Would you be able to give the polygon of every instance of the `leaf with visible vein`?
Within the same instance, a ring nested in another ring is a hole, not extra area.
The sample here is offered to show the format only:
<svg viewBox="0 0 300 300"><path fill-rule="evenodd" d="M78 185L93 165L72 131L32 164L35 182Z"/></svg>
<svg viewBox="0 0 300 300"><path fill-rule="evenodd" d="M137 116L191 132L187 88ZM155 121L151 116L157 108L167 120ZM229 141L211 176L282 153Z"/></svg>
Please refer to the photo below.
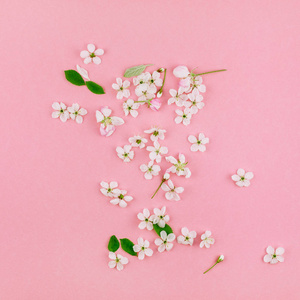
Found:
<svg viewBox="0 0 300 300"><path fill-rule="evenodd" d="M82 86L85 85L85 82L81 75L76 71L74 70L67 70L65 71L64 71L66 79L71 83L78 86Z"/></svg>
<svg viewBox="0 0 300 300"><path fill-rule="evenodd" d="M126 69L125 74L124 72L124 77L128 78L140 75L146 68L146 67L154 65L152 64L148 64L146 65L140 65L136 66Z"/></svg>

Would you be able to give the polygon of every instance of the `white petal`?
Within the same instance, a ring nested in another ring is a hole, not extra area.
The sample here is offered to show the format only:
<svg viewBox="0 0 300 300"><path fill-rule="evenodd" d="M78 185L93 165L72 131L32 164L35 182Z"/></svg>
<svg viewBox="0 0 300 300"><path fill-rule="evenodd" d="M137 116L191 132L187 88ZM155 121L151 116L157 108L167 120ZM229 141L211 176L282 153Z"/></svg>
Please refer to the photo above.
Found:
<svg viewBox="0 0 300 300"><path fill-rule="evenodd" d="M118 117L111 117L111 120L113 125L118 126L124 124L124 120L122 118Z"/></svg>
<svg viewBox="0 0 300 300"><path fill-rule="evenodd" d="M199 145L197 144L192 144L190 149L191 149L192 152L197 152L199 149Z"/></svg>
<svg viewBox="0 0 300 300"><path fill-rule="evenodd" d="M284 254L284 250L285 252L284 248L280 247L276 249L276 252L275 250L276 255L280 255Z"/></svg>
<svg viewBox="0 0 300 300"><path fill-rule="evenodd" d="M84 50L80 52L80 56L81 58L85 58L89 57L90 53L86 50Z"/></svg>
<svg viewBox="0 0 300 300"><path fill-rule="evenodd" d="M173 244L171 243L167 243L166 246L166 250L169 251L173 248Z"/></svg>
<svg viewBox="0 0 300 300"><path fill-rule="evenodd" d="M108 264L109 268L114 268L116 266L116 262L114 259L112 262L111 260Z"/></svg>
<svg viewBox="0 0 300 300"><path fill-rule="evenodd" d="M92 58L91 57L87 57L84 59L84 63L87 64L88 64L92 62Z"/></svg>
<svg viewBox="0 0 300 300"><path fill-rule="evenodd" d="M109 258L113 260L117 259L116 258L116 254L113 252L109 252Z"/></svg>
<svg viewBox="0 0 300 300"><path fill-rule="evenodd" d="M247 180L251 180L254 176L255 175L251 172L247 172L245 175L245 177Z"/></svg>
<svg viewBox="0 0 300 300"><path fill-rule="evenodd" d="M94 51L94 54L98 56L100 56L104 54L104 50L102 49L96 49L98 50Z"/></svg>
<svg viewBox="0 0 300 300"><path fill-rule="evenodd" d="M101 59L97 56L95 57L93 57L93 63L96 63L94 64L99 65L101 63Z"/></svg>
<svg viewBox="0 0 300 300"><path fill-rule="evenodd" d="M271 255L273 255L275 252L274 248L270 246L268 246L266 250L267 253Z"/></svg>
<svg viewBox="0 0 300 300"><path fill-rule="evenodd" d="M240 169L237 170L237 174L241 177L243 177L245 174L245 170L240 168Z"/></svg>
<svg viewBox="0 0 300 300"><path fill-rule="evenodd" d="M60 104L58 102L54 102L52 105L52 108L55 110L60 110L61 108Z"/></svg>
<svg viewBox="0 0 300 300"><path fill-rule="evenodd" d="M233 175L231 176L232 180L237 181L239 181L241 179L240 176L235 174L236 175Z"/></svg>
<svg viewBox="0 0 300 300"><path fill-rule="evenodd" d="M89 44L88 43L87 48L90 53L93 53L95 50L95 45L93 44Z"/></svg>
<svg viewBox="0 0 300 300"><path fill-rule="evenodd" d="M103 121L104 117L102 113L100 111L96 110L96 118L98 123L102 121Z"/></svg>
<svg viewBox="0 0 300 300"><path fill-rule="evenodd" d="M196 143L197 142L197 138L195 136L191 135L188 137L188 141L191 143Z"/></svg>

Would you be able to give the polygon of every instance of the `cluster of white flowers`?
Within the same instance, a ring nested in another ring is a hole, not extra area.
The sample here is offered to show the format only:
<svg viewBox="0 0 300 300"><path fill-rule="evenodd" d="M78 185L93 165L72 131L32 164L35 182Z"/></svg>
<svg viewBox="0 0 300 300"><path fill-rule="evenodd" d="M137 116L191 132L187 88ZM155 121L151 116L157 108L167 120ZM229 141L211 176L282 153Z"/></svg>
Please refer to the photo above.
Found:
<svg viewBox="0 0 300 300"><path fill-rule="evenodd" d="M135 87L135 94L137 98L136 101L130 98L130 80L124 80L124 81L120 78L116 78L116 83L112 83L112 88L117 91L117 99L121 100L124 98L128 98L123 103L123 109L126 116L130 115L135 118L138 116L138 111L139 107L145 104L154 111L158 111L161 106L161 102L159 99L162 94L163 80L161 77L161 73L164 72L164 69L160 69L151 73L145 72L136 77L133 78L133 84Z"/></svg>
<svg viewBox="0 0 300 300"><path fill-rule="evenodd" d="M203 93L206 91L206 87L202 82L202 77L189 71L186 66L177 66L173 71L174 76L180 78L178 92L174 89L170 89L169 94L170 92L171 97L168 101L168 105L174 104L183 109L176 109L175 111L177 115L175 119L175 123L177 124L181 123L185 125L189 125L192 117L194 115L201 109L204 107L203 96L199 93Z"/></svg>
<svg viewBox="0 0 300 300"><path fill-rule="evenodd" d="M197 235L196 231L189 231L187 227L183 227L181 230L182 235L178 236L177 238L177 242L180 244L189 245L193 245L194 239L195 239ZM214 244L215 240L211 236L211 232L209 231L204 231L206 232L201 235L201 240L202 240L199 246L202 248L205 246L206 248L210 248L210 246Z"/></svg>
<svg viewBox="0 0 300 300"><path fill-rule="evenodd" d="M75 103L71 107L67 107L64 103L60 102L55 102L51 105L54 110L54 112L52 112L52 118L60 118L61 122L65 122L69 119L75 120L80 125L83 121L83 116L87 114L87 110L83 108L80 108L79 104Z"/></svg>
<svg viewBox="0 0 300 300"><path fill-rule="evenodd" d="M122 190L118 188L118 183L114 181L110 182L105 182L103 180L100 184L101 187L100 190L104 196L111 198L110 203L114 205L118 205L123 208L127 207L128 203L129 202L133 200L133 196L128 196L126 190Z"/></svg>

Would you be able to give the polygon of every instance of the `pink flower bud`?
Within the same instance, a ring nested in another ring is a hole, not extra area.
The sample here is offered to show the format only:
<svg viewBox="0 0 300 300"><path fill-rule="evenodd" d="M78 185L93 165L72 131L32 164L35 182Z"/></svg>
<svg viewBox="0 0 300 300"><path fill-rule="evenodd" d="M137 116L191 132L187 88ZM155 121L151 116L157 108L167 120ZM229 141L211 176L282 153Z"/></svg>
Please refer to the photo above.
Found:
<svg viewBox="0 0 300 300"><path fill-rule="evenodd" d="M159 99L152 99L150 102L150 108L155 111L158 111L161 106L161 103Z"/></svg>
<svg viewBox="0 0 300 300"><path fill-rule="evenodd" d="M100 126L100 134L103 136L110 137L108 136L112 135L115 130L115 126L114 125L110 125L104 126L106 125L102 124Z"/></svg>
<svg viewBox="0 0 300 300"><path fill-rule="evenodd" d="M174 76L178 78L186 78L190 73L187 67L185 66L179 66L177 67L173 70L173 72Z"/></svg>

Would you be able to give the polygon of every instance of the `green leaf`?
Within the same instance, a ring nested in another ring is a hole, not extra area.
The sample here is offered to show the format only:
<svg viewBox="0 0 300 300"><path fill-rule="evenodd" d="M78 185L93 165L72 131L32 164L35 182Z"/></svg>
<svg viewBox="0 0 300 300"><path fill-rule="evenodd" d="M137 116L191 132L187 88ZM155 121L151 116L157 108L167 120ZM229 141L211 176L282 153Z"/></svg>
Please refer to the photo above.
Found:
<svg viewBox="0 0 300 300"><path fill-rule="evenodd" d="M110 238L108 245L108 250L111 252L115 252L119 249L120 245L119 241L115 235L112 235Z"/></svg>
<svg viewBox="0 0 300 300"><path fill-rule="evenodd" d="M137 256L137 254L133 249L134 243L128 239L126 238L122 238L124 239L120 239L121 243L121 246L123 250L133 256Z"/></svg>
<svg viewBox="0 0 300 300"><path fill-rule="evenodd" d="M167 235L171 233L173 233L173 231L171 227L167 224L166 224L164 228L159 227L157 224L153 224L153 227L156 233L160 236L160 232L163 231L164 231L168 234Z"/></svg>
<svg viewBox="0 0 300 300"><path fill-rule="evenodd" d="M64 71L66 79L71 83L75 85L80 86L85 85L85 82L82 77L77 71L73 70L67 70L65 71Z"/></svg>
<svg viewBox="0 0 300 300"><path fill-rule="evenodd" d="M86 81L86 83L85 83L88 89L95 94L105 94L103 87L92 81Z"/></svg>
<svg viewBox="0 0 300 300"><path fill-rule="evenodd" d="M125 74L124 72L124 77L129 78L131 77L140 75L146 68L147 66L151 66L154 64L149 64L145 65L140 65L136 66L126 69Z"/></svg>

